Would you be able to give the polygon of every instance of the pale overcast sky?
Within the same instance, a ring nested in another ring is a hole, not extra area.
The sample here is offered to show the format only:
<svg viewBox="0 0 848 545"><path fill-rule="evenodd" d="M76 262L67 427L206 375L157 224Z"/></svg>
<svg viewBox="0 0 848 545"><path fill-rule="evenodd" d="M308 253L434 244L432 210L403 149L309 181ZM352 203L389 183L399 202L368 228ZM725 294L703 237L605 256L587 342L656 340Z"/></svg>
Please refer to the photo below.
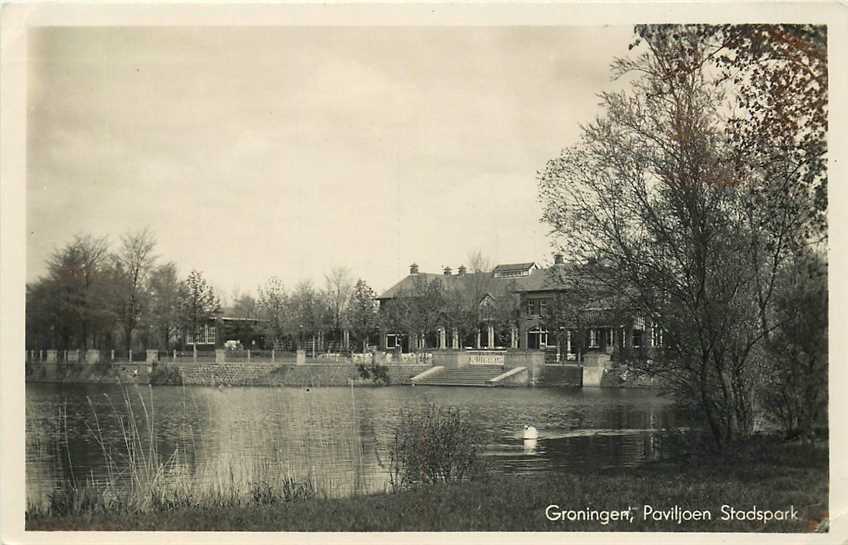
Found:
<svg viewBox="0 0 848 545"><path fill-rule="evenodd" d="M27 209L29 281L44 273L46 256L77 233L108 235L116 242L120 233L149 226L157 236L160 259L177 262L181 275L198 268L227 296L236 288L249 293L274 274L290 286L304 278L323 286L323 274L334 265L345 265L380 292L404 276L413 260L427 273L464 264L470 251L480 249L496 263L550 260L551 251L537 201L536 172L579 136L579 126L597 114L597 93L610 87L609 65L615 55L626 55L632 27L410 28L90 28L43 28L30 34Z"/></svg>

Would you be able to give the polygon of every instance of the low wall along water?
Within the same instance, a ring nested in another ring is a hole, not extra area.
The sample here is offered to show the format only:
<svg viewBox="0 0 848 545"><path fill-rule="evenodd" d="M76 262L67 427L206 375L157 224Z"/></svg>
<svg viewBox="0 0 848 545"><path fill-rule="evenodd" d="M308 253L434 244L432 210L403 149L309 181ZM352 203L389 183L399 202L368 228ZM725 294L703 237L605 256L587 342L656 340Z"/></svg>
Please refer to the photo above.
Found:
<svg viewBox="0 0 848 545"><path fill-rule="evenodd" d="M170 363L164 362L154 365L142 363L114 363L106 365L94 365L35 363L27 365L26 382L81 383L128 384L175 384L217 386L346 386L352 381L357 384L366 385L373 384L372 379L362 379L357 365L348 363L310 363L299 365L288 363L281 364L259 363ZM412 377L430 368L428 364L398 364L385 366L389 384L404 384Z"/></svg>
<svg viewBox="0 0 848 545"><path fill-rule="evenodd" d="M278 359L261 358L227 361L220 352L214 359L205 358L194 361L183 358L160 360L155 351L148 351L146 362L106 361L91 354L56 361L55 356L27 362L26 382L129 384L176 384L214 386L346 386L350 384L370 385L376 382L360 374L360 365L373 365L348 360L335 361L329 358L306 358L302 352L295 358ZM424 358L414 354L400 362L393 362L387 358L377 358L379 369L384 369L388 384L409 384L411 378L437 366L449 369L481 366L501 366L505 372L519 368L523 370L507 377L500 385L555 387L656 387L652 380L605 366L546 365L541 351L512 350L488 355L475 351L459 351L445 350L432 352Z"/></svg>

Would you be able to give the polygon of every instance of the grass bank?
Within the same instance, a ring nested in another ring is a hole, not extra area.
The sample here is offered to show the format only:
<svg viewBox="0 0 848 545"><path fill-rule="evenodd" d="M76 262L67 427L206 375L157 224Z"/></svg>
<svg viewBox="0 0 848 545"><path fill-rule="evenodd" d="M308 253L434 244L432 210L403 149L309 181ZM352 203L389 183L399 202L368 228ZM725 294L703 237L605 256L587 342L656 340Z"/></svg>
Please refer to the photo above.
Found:
<svg viewBox="0 0 848 545"><path fill-rule="evenodd" d="M763 439L729 456L676 463L651 464L632 469L598 470L580 474L516 476L492 475L470 483L426 485L396 493L338 499L311 497L296 501L263 505L168 509L151 513L94 513L71 516L28 516L27 530L126 530L149 531L209 530L226 531L629 531L776 532L812 532L828 514L828 450ZM634 510L634 522L618 521L548 521L546 507L555 503L562 510ZM781 511L795 507L798 520L768 522L737 520L720 521L722 504L744 511L757 508ZM650 505L658 510L685 509L709 510L712 521L642 520L643 505Z"/></svg>

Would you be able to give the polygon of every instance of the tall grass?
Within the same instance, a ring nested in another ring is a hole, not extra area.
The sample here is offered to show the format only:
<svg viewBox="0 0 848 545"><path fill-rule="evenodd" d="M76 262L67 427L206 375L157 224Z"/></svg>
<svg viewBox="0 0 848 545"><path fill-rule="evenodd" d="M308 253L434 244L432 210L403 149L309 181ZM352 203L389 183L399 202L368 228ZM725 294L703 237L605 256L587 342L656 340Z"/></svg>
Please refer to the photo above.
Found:
<svg viewBox="0 0 848 545"><path fill-rule="evenodd" d="M396 491L422 485L457 482L482 477L485 473L485 464L481 455L484 439L479 430L465 413L454 407L444 408L430 403L422 413L404 412L401 416L401 421L395 430L390 451L390 486Z"/></svg>
<svg viewBox="0 0 848 545"><path fill-rule="evenodd" d="M55 460L59 463L62 475L44 503L30 500L26 517L59 516L122 512L139 513L186 508L201 509L290 502L318 496L325 492L321 482L311 470L304 477L284 470L283 448L275 443L271 459L260 460L247 456L229 456L226 460L198 465L194 429L188 417L188 402L183 389L183 417L180 426L181 444L168 453L160 452L156 426L156 405L152 387L148 386L146 394L136 387L135 393L125 387L119 401L104 393L108 414L100 414L91 397L86 397L90 410L90 417L86 425L89 434L99 447L103 468L100 475L78 475L71 454L67 408L65 403L59 407L55 422L58 427ZM118 446L108 440L103 425L103 418L111 418L119 434Z"/></svg>
<svg viewBox="0 0 848 545"><path fill-rule="evenodd" d="M482 474L482 438L467 416L455 408L443 409L431 404L422 413L418 407L403 413L388 447L388 464L384 465L377 450L382 448L367 420L360 422L359 412L369 410L358 403L355 386L351 383L349 409L353 419L347 431L339 435L337 417L323 407L321 398L305 390L281 390L243 397L245 404L220 402L219 396L245 395L238 391L202 390L190 397L182 386L181 416L179 399L170 398L167 431L174 442L164 451L157 426L163 409L156 400L154 387L125 386L117 397L87 398L86 431L98 447L100 460L97 474L80 475L67 437L71 431L66 406L60 408L53 437L61 437L52 460L60 462L58 483L44 502L30 501L28 517L71 516L98 513L140 513L287 503L317 497L345 497L410 488L422 484L463 481ZM215 418L218 432L197 440L204 427L207 418ZM377 475L365 459L372 451L384 474ZM223 448L215 449L214 441L222 441ZM215 458L207 455L211 443Z"/></svg>

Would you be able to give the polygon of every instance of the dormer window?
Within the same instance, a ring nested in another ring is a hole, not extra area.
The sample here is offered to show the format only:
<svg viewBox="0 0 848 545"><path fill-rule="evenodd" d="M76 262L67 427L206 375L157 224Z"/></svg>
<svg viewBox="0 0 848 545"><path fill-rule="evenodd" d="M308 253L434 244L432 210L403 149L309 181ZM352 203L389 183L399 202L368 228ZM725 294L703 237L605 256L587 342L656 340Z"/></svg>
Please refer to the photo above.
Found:
<svg viewBox="0 0 848 545"><path fill-rule="evenodd" d="M529 276L533 270L537 268L536 263L528 262L530 263L506 264L499 265L494 268L493 273L494 278L515 278Z"/></svg>

